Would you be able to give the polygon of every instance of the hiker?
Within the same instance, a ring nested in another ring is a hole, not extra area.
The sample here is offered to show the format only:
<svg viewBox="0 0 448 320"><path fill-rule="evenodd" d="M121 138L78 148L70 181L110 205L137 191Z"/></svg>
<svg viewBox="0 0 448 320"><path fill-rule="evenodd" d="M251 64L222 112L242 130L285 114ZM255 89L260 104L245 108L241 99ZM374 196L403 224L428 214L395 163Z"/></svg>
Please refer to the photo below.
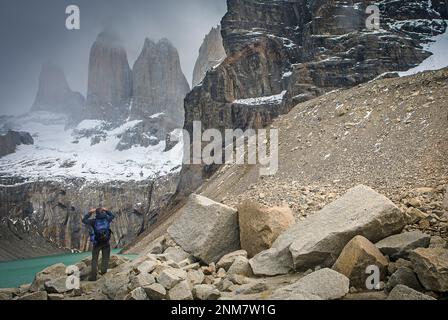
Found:
<svg viewBox="0 0 448 320"><path fill-rule="evenodd" d="M104 208L99 208L95 209L91 209L83 218L82 222L91 228L90 233L90 239L93 244L92 257L91 273L89 281L97 281L98 263L99 254L101 250L102 256L100 274L106 274L108 268L110 256L110 244L111 232L110 225L115 217L113 213ZM95 214L95 218L91 220L92 214Z"/></svg>

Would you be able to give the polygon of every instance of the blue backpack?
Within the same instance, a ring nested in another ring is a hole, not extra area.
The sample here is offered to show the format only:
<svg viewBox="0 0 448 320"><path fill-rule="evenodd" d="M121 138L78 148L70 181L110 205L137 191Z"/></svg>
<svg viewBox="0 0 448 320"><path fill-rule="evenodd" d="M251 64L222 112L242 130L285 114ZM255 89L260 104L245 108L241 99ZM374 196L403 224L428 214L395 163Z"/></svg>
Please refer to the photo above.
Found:
<svg viewBox="0 0 448 320"><path fill-rule="evenodd" d="M100 219L96 219L94 224L93 231L93 239L92 239L94 243L104 243L109 241L111 237L110 222L107 218L104 218Z"/></svg>

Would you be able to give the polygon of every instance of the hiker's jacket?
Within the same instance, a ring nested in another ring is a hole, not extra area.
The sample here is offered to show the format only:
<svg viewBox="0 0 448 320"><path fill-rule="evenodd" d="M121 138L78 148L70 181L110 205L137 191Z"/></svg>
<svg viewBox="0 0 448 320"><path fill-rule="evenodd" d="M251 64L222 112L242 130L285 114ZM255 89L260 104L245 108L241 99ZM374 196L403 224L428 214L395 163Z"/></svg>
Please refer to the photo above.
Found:
<svg viewBox="0 0 448 320"><path fill-rule="evenodd" d="M106 218L109 222L111 222L115 219L115 215L112 212L108 211L107 212L96 214L95 219L90 219L90 214L86 214L82 220L83 223L93 228L95 224L95 220L98 219L102 219Z"/></svg>

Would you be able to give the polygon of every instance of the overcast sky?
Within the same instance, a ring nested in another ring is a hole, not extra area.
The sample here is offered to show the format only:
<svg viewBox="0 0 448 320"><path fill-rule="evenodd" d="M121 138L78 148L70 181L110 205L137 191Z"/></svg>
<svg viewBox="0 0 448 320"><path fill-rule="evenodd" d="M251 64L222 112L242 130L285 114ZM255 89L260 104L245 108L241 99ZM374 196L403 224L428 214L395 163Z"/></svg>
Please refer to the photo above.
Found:
<svg viewBox="0 0 448 320"><path fill-rule="evenodd" d="M203 39L212 27L218 24L226 11L226 0L37 0L0 0L0 114L21 114L29 111L36 94L41 63L52 62L60 64L64 70L72 90L81 92L84 96L87 88L88 60L90 48L98 33L105 28L111 27L120 32L127 50L131 68L141 49L146 36L156 41L165 36L178 48L181 59L182 68L187 78L191 82L193 68ZM72 4L78 5L81 12L81 29L73 31L65 29L66 7Z"/></svg>

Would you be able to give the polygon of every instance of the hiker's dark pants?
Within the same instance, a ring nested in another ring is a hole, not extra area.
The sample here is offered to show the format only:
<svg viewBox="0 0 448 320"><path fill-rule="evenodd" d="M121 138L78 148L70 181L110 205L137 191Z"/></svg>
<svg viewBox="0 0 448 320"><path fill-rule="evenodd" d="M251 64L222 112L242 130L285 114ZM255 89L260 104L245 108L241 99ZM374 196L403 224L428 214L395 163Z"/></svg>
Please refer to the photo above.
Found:
<svg viewBox="0 0 448 320"><path fill-rule="evenodd" d="M104 274L106 273L108 268L110 257L110 252L111 250L110 243L106 242L108 243L100 243L94 246L92 252L92 262L91 277L92 279L96 279L98 270L98 261L100 251L102 253L101 268L101 273Z"/></svg>

